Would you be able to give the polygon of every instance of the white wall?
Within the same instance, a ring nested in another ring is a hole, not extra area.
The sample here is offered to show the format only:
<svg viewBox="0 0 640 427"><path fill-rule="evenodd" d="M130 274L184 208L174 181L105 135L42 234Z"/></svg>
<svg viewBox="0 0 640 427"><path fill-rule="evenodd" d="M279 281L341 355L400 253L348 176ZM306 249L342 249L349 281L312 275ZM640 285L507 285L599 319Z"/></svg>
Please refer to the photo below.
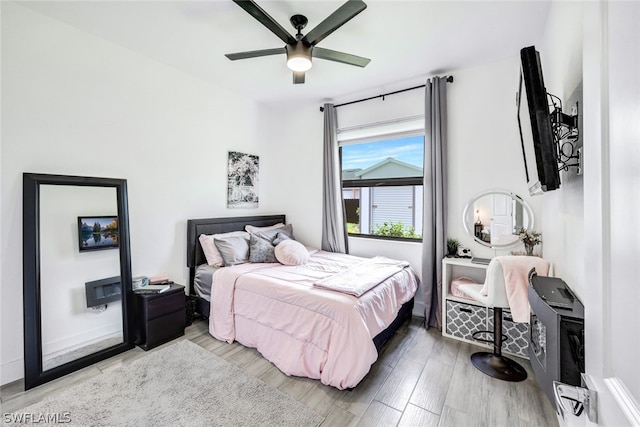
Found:
<svg viewBox="0 0 640 427"><path fill-rule="evenodd" d="M458 239L462 245L470 248L474 256L489 257L508 254L514 250L523 250L523 246L508 249L494 250L481 245L466 234L462 220L463 209L475 196L483 192L496 189L509 191L520 196L531 206L534 216L534 229L539 230L541 199L530 196L527 188L516 113L516 94L519 78L519 52L514 52L513 58L506 60L453 71L454 81L448 88L449 122L449 142L448 146L449 170L449 197L448 236Z"/></svg>
<svg viewBox="0 0 640 427"><path fill-rule="evenodd" d="M554 263L554 274L564 280L579 296L583 293L584 279L584 204L583 176L575 176L575 170L569 173L561 171L561 185L559 189L539 196L543 204L541 215L540 229L543 238L544 256ZM582 81L582 33L583 18L581 2L555 2L550 11L545 42L537 47L540 53L546 87L548 92L562 98L565 112L569 113L570 106L568 102L571 96Z"/></svg>
<svg viewBox="0 0 640 427"><path fill-rule="evenodd" d="M186 219L195 218L284 212L278 190L271 180L272 168L280 168L289 158L271 159L263 142L267 136L257 131L261 108L220 87L216 87L13 3L2 2L2 105L1 190L2 216L0 230L2 236L1 333L0 365L2 384L23 376L22 343L22 172L29 172L123 178L128 180L132 263L132 275L167 273L175 282L187 284L186 253ZM252 209L226 209L226 162L229 149L260 155L260 208ZM86 159L83 152L107 153L106 158Z"/></svg>
<svg viewBox="0 0 640 427"><path fill-rule="evenodd" d="M310 246L321 247L322 193L322 161L323 115L319 112L317 104L310 103L289 107L273 106L262 115L260 123L263 130L260 141L265 144L265 151L269 153L268 159L270 163L269 174L262 174L268 181L261 180L261 187L271 187L271 204L287 214L287 222L293 225L295 238Z"/></svg>
<svg viewBox="0 0 640 427"><path fill-rule="evenodd" d="M122 336L122 304L118 301L109 303L105 311L101 312L87 309L85 283L120 275L119 250L113 249L79 252L78 227L77 216L117 216L117 196L115 188L53 185L41 185L40 190L40 241L42 341L43 355L55 356L59 353L65 353L84 345L114 336Z"/></svg>
<svg viewBox="0 0 640 427"><path fill-rule="evenodd" d="M637 356L640 351L640 313L637 308L637 302L640 298L640 289L637 285L637 266L640 255L640 228L637 220L631 219L640 206L640 177L638 173L640 129L640 30L637 24L640 20L640 4L636 2L597 2L584 4L583 46L585 119L584 234L584 272L583 299L585 306L585 361L589 387L598 392L598 425L638 425L640 421L640 377L637 373Z"/></svg>
<svg viewBox="0 0 640 427"><path fill-rule="evenodd" d="M502 189L518 194L531 205L536 219L540 217L539 206L542 200L529 197L525 178L517 125L515 99L519 74L519 57L516 51L512 59L441 73L454 75L454 82L448 86L449 140L449 194L448 235L458 239L478 256L487 257L508 253L512 250L495 251L482 246L466 235L462 222L462 215L465 205L476 195L489 189ZM270 150L282 163L282 168L274 168L270 178L279 183L278 206L288 213L288 219L293 223L296 234L308 244L319 246L321 237L322 177L322 135L323 115L319 111L320 103L308 103L290 107L273 108L266 112L265 121L270 127ZM401 94L338 108L338 126L343 127L423 114L424 90L415 90ZM417 272L421 276L421 244L359 238L349 238L350 253L363 256L381 255L408 260ZM423 84L422 80L395 83L393 87L375 88L368 92L333 100L336 104L408 87ZM419 289L414 314L424 315L424 302ZM286 117L286 126L282 126L282 117Z"/></svg>
<svg viewBox="0 0 640 427"><path fill-rule="evenodd" d="M640 377L637 373L637 355L640 350L639 315L637 308L640 291L637 285L637 266L640 250L638 221L630 219L640 206L638 165L640 161L639 138L640 60L639 29L640 7L637 2L554 2L541 55L548 91L567 101L580 83L584 83L583 113L584 177L561 175L562 185L559 190L543 195L543 233L545 237L545 256L555 261L557 274L571 286L585 305L585 364L589 387L597 392L598 425L636 425L639 418ZM621 407L629 409L625 419Z"/></svg>

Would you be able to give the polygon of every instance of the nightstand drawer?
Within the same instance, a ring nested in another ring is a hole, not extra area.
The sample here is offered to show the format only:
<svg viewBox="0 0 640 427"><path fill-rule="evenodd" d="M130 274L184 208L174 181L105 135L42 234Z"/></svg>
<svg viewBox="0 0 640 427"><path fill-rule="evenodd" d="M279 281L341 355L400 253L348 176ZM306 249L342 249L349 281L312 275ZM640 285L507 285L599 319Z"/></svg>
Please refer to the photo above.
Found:
<svg viewBox="0 0 640 427"><path fill-rule="evenodd" d="M164 315L170 313L180 310L184 310L185 304L185 295L183 291L163 296L159 296L148 301L146 308L147 312L146 315L147 321L149 321Z"/></svg>
<svg viewBox="0 0 640 427"><path fill-rule="evenodd" d="M185 316L184 308L181 310L149 321L146 326L146 343L144 346L146 350L169 341L181 336L184 334Z"/></svg>

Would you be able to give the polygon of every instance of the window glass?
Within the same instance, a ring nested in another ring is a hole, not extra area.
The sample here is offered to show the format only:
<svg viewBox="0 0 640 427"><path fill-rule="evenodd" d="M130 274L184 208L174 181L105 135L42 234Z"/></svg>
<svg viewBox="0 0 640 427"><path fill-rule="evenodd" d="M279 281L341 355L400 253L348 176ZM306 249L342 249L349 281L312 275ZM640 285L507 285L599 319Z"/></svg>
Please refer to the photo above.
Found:
<svg viewBox="0 0 640 427"><path fill-rule="evenodd" d="M393 238L421 239L422 231L422 190L424 143L424 135L406 136L368 142L342 144L341 151L342 180L347 224L349 234L364 235Z"/></svg>

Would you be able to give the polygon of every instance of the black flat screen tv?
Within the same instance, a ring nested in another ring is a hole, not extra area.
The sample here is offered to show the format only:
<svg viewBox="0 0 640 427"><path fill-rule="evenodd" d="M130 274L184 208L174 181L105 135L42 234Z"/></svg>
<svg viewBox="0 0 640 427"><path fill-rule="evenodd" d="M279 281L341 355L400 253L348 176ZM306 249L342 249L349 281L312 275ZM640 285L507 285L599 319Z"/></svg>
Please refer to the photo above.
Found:
<svg viewBox="0 0 640 427"><path fill-rule="evenodd" d="M80 252L107 249L115 249L119 247L118 216L113 216L106 215L102 216L82 216L78 217L78 243Z"/></svg>
<svg viewBox="0 0 640 427"><path fill-rule="evenodd" d="M521 59L521 70L517 100L518 120L526 177L530 195L538 195L548 191L555 190L560 187L557 146L554 135L546 88L544 82L542 68L539 53L533 45L522 49L520 53Z"/></svg>

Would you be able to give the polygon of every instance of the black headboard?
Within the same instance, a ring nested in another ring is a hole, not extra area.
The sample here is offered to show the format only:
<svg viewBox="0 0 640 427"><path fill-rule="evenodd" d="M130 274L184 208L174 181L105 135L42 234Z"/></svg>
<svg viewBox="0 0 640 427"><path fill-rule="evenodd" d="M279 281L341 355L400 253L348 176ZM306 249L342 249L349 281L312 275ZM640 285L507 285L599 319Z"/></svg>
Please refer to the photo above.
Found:
<svg viewBox="0 0 640 427"><path fill-rule="evenodd" d="M206 259L199 241L199 235L204 234L208 235L243 230L247 224L260 227L273 225L279 223L286 223L285 214L279 215L254 216L195 219L187 220L187 266L190 270L190 276L189 293L193 295L193 281L195 274L195 267L202 264L206 263Z"/></svg>
<svg viewBox="0 0 640 427"><path fill-rule="evenodd" d="M187 266L190 268L206 263L205 257L199 241L199 235L204 234L209 235L229 232L234 231L244 230L246 225L251 225L260 227L273 225L279 223L285 223L285 215L270 215L268 216L226 217L222 218L192 219L187 221Z"/></svg>

